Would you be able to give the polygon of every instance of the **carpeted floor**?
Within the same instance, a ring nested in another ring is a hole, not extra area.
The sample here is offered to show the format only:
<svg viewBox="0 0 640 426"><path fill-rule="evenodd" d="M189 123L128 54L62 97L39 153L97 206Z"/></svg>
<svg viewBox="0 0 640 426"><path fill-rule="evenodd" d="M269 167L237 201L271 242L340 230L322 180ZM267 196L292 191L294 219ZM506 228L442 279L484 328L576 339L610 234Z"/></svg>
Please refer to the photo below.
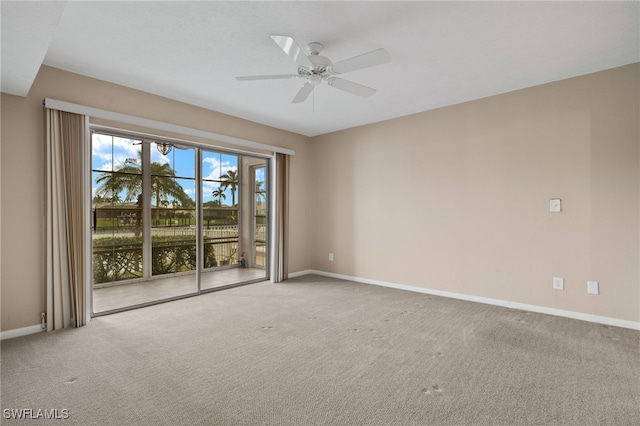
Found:
<svg viewBox="0 0 640 426"><path fill-rule="evenodd" d="M544 315L309 275L278 284L261 283L94 319L89 326L2 341L1 356L2 424L125 425L310 425L509 424L640 425L640 332ZM41 410L57 409L61 420L7 420L11 409L32 409L32 418Z"/></svg>

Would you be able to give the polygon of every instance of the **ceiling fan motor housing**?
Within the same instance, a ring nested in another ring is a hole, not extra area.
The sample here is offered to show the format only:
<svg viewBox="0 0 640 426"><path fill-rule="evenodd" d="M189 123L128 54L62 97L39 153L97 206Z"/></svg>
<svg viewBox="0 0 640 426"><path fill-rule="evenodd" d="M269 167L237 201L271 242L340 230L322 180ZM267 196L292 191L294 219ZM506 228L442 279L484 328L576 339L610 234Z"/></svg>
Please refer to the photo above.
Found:
<svg viewBox="0 0 640 426"><path fill-rule="evenodd" d="M316 42L312 42L307 45L307 48L310 55L317 55L322 51L323 47L324 47L322 43Z"/></svg>
<svg viewBox="0 0 640 426"><path fill-rule="evenodd" d="M309 61L311 62L313 66L311 69L304 67L298 67L298 74L302 76L322 75L326 73L327 69L332 63L328 58L315 54L316 55L312 55L308 56Z"/></svg>

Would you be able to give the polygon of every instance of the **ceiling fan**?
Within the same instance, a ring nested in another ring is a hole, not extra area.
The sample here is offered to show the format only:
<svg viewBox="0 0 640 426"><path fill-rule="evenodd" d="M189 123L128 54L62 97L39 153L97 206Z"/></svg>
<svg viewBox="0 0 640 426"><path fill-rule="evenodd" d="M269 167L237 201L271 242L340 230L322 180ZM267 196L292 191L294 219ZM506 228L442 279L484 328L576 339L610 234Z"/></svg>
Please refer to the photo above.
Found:
<svg viewBox="0 0 640 426"><path fill-rule="evenodd" d="M297 74L265 75L236 77L237 80L245 81L252 80L287 79L305 79L306 81L293 99L291 103L300 103L305 101L316 86L324 80L329 86L363 97L368 97L375 93L375 89L334 76L370 67L392 61L389 53L382 48L334 63L326 57L319 55L324 46L316 41L307 45L308 56L291 36L273 35L271 37L274 41L298 66Z"/></svg>

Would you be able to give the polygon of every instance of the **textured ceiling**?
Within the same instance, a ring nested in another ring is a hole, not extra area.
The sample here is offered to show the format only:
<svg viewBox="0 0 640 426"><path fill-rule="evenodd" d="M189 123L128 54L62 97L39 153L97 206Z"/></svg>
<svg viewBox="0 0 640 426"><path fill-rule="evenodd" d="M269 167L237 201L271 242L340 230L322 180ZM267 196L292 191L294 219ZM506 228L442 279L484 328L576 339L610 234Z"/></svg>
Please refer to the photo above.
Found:
<svg viewBox="0 0 640 426"><path fill-rule="evenodd" d="M25 96L41 64L104 80L306 135L312 136L428 110L640 61L640 2L211 2L2 2L2 92ZM296 73L297 65L269 38L274 34L291 35L302 46L315 40L324 44L323 55L335 62L383 47L391 54L392 62L340 76L378 90L372 97L363 98L320 84L304 104L290 104L303 80L236 81L235 76Z"/></svg>

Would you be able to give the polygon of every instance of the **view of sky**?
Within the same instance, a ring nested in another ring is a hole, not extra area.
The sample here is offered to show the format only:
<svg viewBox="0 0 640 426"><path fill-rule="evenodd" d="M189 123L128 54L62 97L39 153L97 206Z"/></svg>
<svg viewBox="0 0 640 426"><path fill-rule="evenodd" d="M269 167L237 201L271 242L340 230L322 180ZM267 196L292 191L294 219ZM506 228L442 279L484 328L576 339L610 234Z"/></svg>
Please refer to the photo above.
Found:
<svg viewBox="0 0 640 426"><path fill-rule="evenodd" d="M140 141L102 134L94 133L92 137L92 192L94 196L100 185L96 181L103 173L119 169L126 161L131 165L136 165L140 169L142 147ZM156 143L150 145L151 162L169 165L175 172L178 182L190 197L194 199L195 191L195 148L174 146L170 153L163 155L157 150ZM229 171L238 169L238 156L210 151L202 151L203 203L214 200L212 192L219 188L219 183L215 181ZM227 188L221 204L231 205L231 189ZM259 181L264 181L264 168L259 168L255 174ZM121 193L120 197L123 201L126 193ZM238 195L236 191L236 201Z"/></svg>

